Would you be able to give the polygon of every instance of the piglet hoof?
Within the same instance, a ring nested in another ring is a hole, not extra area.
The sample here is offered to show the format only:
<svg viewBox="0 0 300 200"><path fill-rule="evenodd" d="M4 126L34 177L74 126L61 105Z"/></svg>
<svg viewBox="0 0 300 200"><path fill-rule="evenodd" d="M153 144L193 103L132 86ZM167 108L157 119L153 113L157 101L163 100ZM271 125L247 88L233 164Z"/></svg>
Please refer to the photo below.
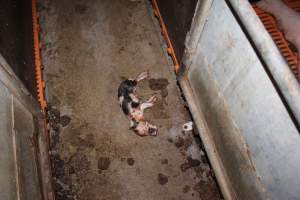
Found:
<svg viewBox="0 0 300 200"><path fill-rule="evenodd" d="M149 97L151 98L147 101L150 103L155 103L158 99L159 98L155 95L151 96L153 97Z"/></svg>
<svg viewBox="0 0 300 200"><path fill-rule="evenodd" d="M136 81L139 82L149 77L149 72L147 71L145 71L143 72L137 76Z"/></svg>

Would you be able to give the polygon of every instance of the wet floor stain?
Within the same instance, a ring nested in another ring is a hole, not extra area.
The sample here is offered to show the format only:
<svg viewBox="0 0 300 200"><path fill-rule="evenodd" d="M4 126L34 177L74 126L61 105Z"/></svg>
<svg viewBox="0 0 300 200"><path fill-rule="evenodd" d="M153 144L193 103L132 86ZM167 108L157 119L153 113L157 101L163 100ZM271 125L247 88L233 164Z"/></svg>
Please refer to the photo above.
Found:
<svg viewBox="0 0 300 200"><path fill-rule="evenodd" d="M64 127L65 127L71 122L71 118L68 116L66 115L64 115L60 117L60 124Z"/></svg>
<svg viewBox="0 0 300 200"><path fill-rule="evenodd" d="M162 159L161 162L161 164L166 165L169 163L168 159Z"/></svg>
<svg viewBox="0 0 300 200"><path fill-rule="evenodd" d="M91 138L93 138L93 135L88 135L84 137L77 136L79 137L74 137L70 142L71 145L74 146L78 147L78 150L84 151L85 150L89 150L87 149L92 150L95 146L95 141Z"/></svg>
<svg viewBox="0 0 300 200"><path fill-rule="evenodd" d="M111 165L111 161L109 157L102 157L98 159L98 169L101 170L105 170L109 169L110 163Z"/></svg>
<svg viewBox="0 0 300 200"><path fill-rule="evenodd" d="M182 138L184 137L179 137L175 140L174 145L178 148L184 148L186 151L193 143L193 139L192 137L188 137Z"/></svg>
<svg viewBox="0 0 300 200"><path fill-rule="evenodd" d="M158 176L158 182L160 185L164 185L167 184L169 180L168 181L168 176L165 175L161 173L159 173Z"/></svg>
<svg viewBox="0 0 300 200"><path fill-rule="evenodd" d="M150 109L149 112L150 113L155 117L153 118L160 119L169 119L170 117L170 116L166 109L164 102L161 100L160 100L156 102L153 108Z"/></svg>
<svg viewBox="0 0 300 200"><path fill-rule="evenodd" d="M48 115L48 119L51 124L59 124L60 120L60 111L57 109L50 107L47 113Z"/></svg>
<svg viewBox="0 0 300 200"><path fill-rule="evenodd" d="M202 180L201 179L193 188L193 190L198 193L201 197L201 199L206 200L214 200L221 199L218 189L216 188L214 184L206 182ZM206 192L209 191L211 192Z"/></svg>
<svg viewBox="0 0 300 200"><path fill-rule="evenodd" d="M168 95L168 91L166 87L164 90L163 88L160 92L162 98L166 98Z"/></svg>
<svg viewBox="0 0 300 200"><path fill-rule="evenodd" d="M49 122L52 127L56 127L60 125L63 127L66 127L71 121L71 117L66 115L61 116L61 112L57 109L50 106L49 107L47 113L47 115Z"/></svg>
<svg viewBox="0 0 300 200"><path fill-rule="evenodd" d="M178 148L180 148L184 146L184 139L181 137L180 137L175 141L174 145Z"/></svg>
<svg viewBox="0 0 300 200"><path fill-rule="evenodd" d="M86 5L80 4L76 4L75 7L75 12L79 14L82 14L86 13L87 9Z"/></svg>
<svg viewBox="0 0 300 200"><path fill-rule="evenodd" d="M119 76L119 79L122 81L124 81L128 79L127 77L123 76Z"/></svg>
<svg viewBox="0 0 300 200"><path fill-rule="evenodd" d="M184 185L183 192L184 193L188 193L191 189L191 187L187 185L185 187Z"/></svg>
<svg viewBox="0 0 300 200"><path fill-rule="evenodd" d="M132 158L127 158L127 163L129 166L133 166L135 162L136 161Z"/></svg>
<svg viewBox="0 0 300 200"><path fill-rule="evenodd" d="M184 172L191 168L199 166L201 164L200 160L194 159L190 157L187 157L187 162L186 162L182 164L181 164L180 168L182 172Z"/></svg>
<svg viewBox="0 0 300 200"><path fill-rule="evenodd" d="M167 99L166 99L168 95L168 89L166 88L161 90L160 89L160 93L162 100L163 104L168 105Z"/></svg>
<svg viewBox="0 0 300 200"><path fill-rule="evenodd" d="M77 152L71 156L67 162L68 165L72 167L76 174L77 173L84 173L90 169L91 163L88 159L86 155L82 153L77 153Z"/></svg>
<svg viewBox="0 0 300 200"><path fill-rule="evenodd" d="M169 83L168 79L164 78L158 78L156 79L153 78L149 79L149 86L151 90L157 91L166 89L169 84Z"/></svg>
<svg viewBox="0 0 300 200"><path fill-rule="evenodd" d="M172 138L168 138L167 140L169 143L173 143L174 142Z"/></svg>

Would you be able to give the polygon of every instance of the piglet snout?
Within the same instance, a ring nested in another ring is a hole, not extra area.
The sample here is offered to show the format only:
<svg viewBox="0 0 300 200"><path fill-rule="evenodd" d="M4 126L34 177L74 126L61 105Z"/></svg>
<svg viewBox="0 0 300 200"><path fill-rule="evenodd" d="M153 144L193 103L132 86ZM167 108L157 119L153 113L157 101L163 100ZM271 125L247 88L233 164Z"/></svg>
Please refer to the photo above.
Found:
<svg viewBox="0 0 300 200"><path fill-rule="evenodd" d="M151 128L151 126L148 130L149 135L152 136L157 136L157 128Z"/></svg>

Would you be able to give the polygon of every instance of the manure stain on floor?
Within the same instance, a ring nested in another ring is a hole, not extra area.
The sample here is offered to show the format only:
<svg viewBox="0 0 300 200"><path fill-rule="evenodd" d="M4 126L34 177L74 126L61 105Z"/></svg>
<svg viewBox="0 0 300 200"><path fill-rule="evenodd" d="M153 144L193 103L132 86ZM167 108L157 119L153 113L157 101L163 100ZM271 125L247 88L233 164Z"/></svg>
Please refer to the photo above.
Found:
<svg viewBox="0 0 300 200"><path fill-rule="evenodd" d="M190 191L191 187L187 185L185 185L183 189L183 193L188 193Z"/></svg>
<svg viewBox="0 0 300 200"><path fill-rule="evenodd" d="M161 164L166 165L169 163L168 159L162 159L161 162Z"/></svg>
<svg viewBox="0 0 300 200"><path fill-rule="evenodd" d="M164 185L168 183L169 179L168 176L165 175L161 173L159 173L158 176L158 182L160 185Z"/></svg>
<svg viewBox="0 0 300 200"><path fill-rule="evenodd" d="M132 158L127 158L127 163L129 166L133 166L135 162L136 161Z"/></svg>
<svg viewBox="0 0 300 200"><path fill-rule="evenodd" d="M83 14L86 13L87 9L86 5L82 4L76 4L75 7L75 12L79 14Z"/></svg>
<svg viewBox="0 0 300 200"><path fill-rule="evenodd" d="M162 90L166 89L169 84L169 83L168 79L164 78L158 78L156 79L152 78L150 79L149 80L149 85L150 89L155 91Z"/></svg>
<svg viewBox="0 0 300 200"><path fill-rule="evenodd" d="M200 160L194 159L188 156L187 158L187 162L184 163L180 165L180 168L182 172L184 172L191 168L195 167L200 166L201 163Z"/></svg>
<svg viewBox="0 0 300 200"><path fill-rule="evenodd" d="M111 161L109 157L102 157L98 159L98 169L101 170L107 170L109 167L111 163Z"/></svg>

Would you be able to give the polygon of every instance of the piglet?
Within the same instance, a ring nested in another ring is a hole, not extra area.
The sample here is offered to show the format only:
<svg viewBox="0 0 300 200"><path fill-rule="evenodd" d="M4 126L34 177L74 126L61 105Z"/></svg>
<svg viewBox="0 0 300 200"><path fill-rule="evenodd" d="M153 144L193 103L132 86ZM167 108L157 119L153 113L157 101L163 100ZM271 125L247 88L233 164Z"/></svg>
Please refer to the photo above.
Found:
<svg viewBox="0 0 300 200"><path fill-rule="evenodd" d="M151 96L146 102L141 102L136 93L136 88L138 83L145 79L149 76L149 72L143 72L135 78L130 78L126 80L121 83L118 89L118 98L120 106L127 117L130 121L130 127L137 135L142 136L156 136L158 131L158 127L154 125L145 120L144 115L144 110L153 106L157 99L156 95Z"/></svg>

